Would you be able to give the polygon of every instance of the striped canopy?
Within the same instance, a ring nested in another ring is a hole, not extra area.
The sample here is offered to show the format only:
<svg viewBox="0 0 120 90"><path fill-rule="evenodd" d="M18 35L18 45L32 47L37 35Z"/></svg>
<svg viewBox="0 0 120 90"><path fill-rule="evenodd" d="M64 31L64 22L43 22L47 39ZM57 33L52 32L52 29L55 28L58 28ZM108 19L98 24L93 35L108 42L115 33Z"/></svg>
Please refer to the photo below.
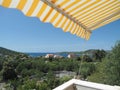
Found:
<svg viewBox="0 0 120 90"><path fill-rule="evenodd" d="M118 19L120 19L120 0L0 0L0 5L9 8L15 8L21 11L27 16L33 17L37 17L43 22L49 22L54 26L58 28L63 28L61 29L65 32L70 32L71 34L75 34L78 36L87 40L89 39L92 31L93 30Z"/></svg>

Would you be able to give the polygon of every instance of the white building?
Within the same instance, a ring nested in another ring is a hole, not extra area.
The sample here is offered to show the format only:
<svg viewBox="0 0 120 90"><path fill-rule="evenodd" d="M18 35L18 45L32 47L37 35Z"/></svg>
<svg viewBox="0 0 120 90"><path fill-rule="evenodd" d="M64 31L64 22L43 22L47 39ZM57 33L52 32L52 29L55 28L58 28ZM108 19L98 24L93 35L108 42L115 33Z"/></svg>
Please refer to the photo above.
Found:
<svg viewBox="0 0 120 90"><path fill-rule="evenodd" d="M75 54L71 53L70 55L69 53L67 57L70 58L76 58L77 56Z"/></svg>
<svg viewBox="0 0 120 90"><path fill-rule="evenodd" d="M46 54L45 58L54 58L54 54Z"/></svg>
<svg viewBox="0 0 120 90"><path fill-rule="evenodd" d="M64 57L59 55L54 55L54 58L59 58L57 59L62 58Z"/></svg>

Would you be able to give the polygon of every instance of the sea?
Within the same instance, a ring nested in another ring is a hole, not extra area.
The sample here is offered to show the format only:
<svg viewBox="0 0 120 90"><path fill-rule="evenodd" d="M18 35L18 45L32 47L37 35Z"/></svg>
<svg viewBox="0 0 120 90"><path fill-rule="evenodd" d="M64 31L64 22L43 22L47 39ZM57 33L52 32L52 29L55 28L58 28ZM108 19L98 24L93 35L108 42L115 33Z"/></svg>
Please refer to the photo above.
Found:
<svg viewBox="0 0 120 90"><path fill-rule="evenodd" d="M68 55L67 53L51 53L47 52L49 53L25 53L28 55L32 57L46 56L44 55L49 54L59 55L65 57L69 56Z"/></svg>

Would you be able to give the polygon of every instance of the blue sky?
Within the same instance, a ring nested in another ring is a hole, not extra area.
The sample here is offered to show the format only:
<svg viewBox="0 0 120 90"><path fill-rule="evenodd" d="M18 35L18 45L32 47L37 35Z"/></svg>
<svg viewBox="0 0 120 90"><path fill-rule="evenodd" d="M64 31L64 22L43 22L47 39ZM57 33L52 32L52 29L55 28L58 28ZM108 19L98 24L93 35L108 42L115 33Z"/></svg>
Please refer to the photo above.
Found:
<svg viewBox="0 0 120 90"><path fill-rule="evenodd" d="M120 40L120 19L116 21L102 27L98 29L94 30L91 36L90 40L87 41L83 39L69 33L65 33L61 30L63 29L55 28L49 23L44 23L39 20L40 19L28 17L24 16L21 12L15 9L9 9L1 7L0 8L0 47L3 47L17 51L24 52L53 52L72 51L81 51L89 49L101 49L110 50L114 45L117 40Z"/></svg>

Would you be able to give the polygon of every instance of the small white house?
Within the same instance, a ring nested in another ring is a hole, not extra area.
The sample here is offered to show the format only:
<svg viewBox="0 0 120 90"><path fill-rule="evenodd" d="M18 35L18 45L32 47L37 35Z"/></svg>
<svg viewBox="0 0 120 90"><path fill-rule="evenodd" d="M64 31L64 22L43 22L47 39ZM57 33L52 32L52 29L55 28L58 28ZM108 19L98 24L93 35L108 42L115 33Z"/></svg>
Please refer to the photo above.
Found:
<svg viewBox="0 0 120 90"><path fill-rule="evenodd" d="M70 58L76 58L77 56L75 54L71 53L70 55L69 53L67 57Z"/></svg>
<svg viewBox="0 0 120 90"><path fill-rule="evenodd" d="M59 58L63 58L63 56L58 55L54 55L54 58L61 59Z"/></svg>
<svg viewBox="0 0 120 90"><path fill-rule="evenodd" d="M54 54L46 54L45 58L54 58Z"/></svg>

